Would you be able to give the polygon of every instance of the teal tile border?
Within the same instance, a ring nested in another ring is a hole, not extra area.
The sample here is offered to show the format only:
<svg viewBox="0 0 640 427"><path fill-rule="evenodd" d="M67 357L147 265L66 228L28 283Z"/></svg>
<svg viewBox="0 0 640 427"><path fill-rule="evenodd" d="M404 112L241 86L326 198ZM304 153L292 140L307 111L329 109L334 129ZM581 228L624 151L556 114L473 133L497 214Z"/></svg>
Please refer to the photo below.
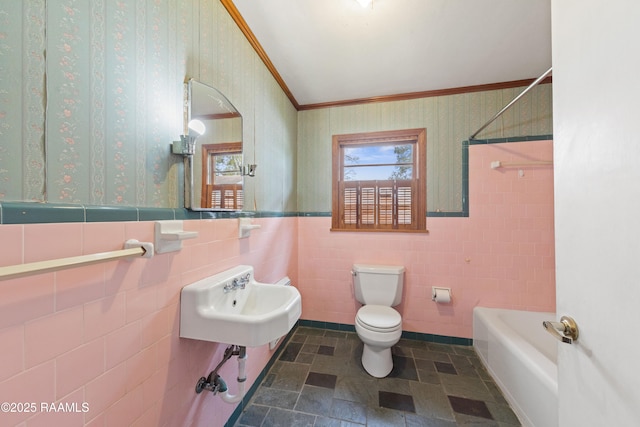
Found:
<svg viewBox="0 0 640 427"><path fill-rule="evenodd" d="M279 346L256 379L252 386L247 392L227 421L224 426L229 427L233 427L242 414L243 409L246 407L271 368L276 362L287 344L296 331L299 326L338 331L342 331L355 332L355 327L352 325L300 319L284 339L283 343ZM473 339L452 337L403 331L402 338L444 344L467 346L473 346Z"/></svg>
<svg viewBox="0 0 640 427"><path fill-rule="evenodd" d="M199 212L190 211L186 209L174 209L175 217L176 220L194 220L203 219L201 213Z"/></svg>
<svg viewBox="0 0 640 427"><path fill-rule="evenodd" d="M260 211L224 212L191 211L184 208L158 208L119 206L101 206L28 202L8 202L0 201L0 224L22 224L45 223L133 221L147 221L180 219L184 220L217 219L245 217L264 218L291 217L331 217L331 212L282 212ZM431 211L426 213L426 217L469 217L469 146L474 145L549 140L553 140L553 135L550 134L478 140L477 139L462 141L462 211L450 212Z"/></svg>
<svg viewBox="0 0 640 427"><path fill-rule="evenodd" d="M469 141L462 141L462 189L461 191L462 195L462 213L464 217L469 217Z"/></svg>
<svg viewBox="0 0 640 427"><path fill-rule="evenodd" d="M462 211L428 211L426 214L427 217L469 217L469 146L483 144L496 144L501 143L552 140L554 135L549 134L547 135L539 135L523 136L488 139L481 140L477 139L462 141L462 189L461 193L462 197ZM302 212L298 216L307 217L331 217L331 212Z"/></svg>
<svg viewBox="0 0 640 427"><path fill-rule="evenodd" d="M304 217L331 217L333 213L329 212L302 212L297 216Z"/></svg>
<svg viewBox="0 0 640 427"><path fill-rule="evenodd" d="M355 332L355 327L354 325L334 323L332 322L327 322L308 320L301 319L298 324L301 326L312 327L322 329L332 330L336 331Z"/></svg>
<svg viewBox="0 0 640 427"><path fill-rule="evenodd" d="M458 345L469 346L473 346L473 340L469 338L454 337L406 331L402 331L402 338L436 343ZM301 326L312 327L322 329L355 332L355 328L354 325L308 320L301 319L298 323Z"/></svg>
<svg viewBox="0 0 640 427"><path fill-rule="evenodd" d="M469 145L475 145L492 144L507 143L520 142L535 141L552 140L554 135L550 134L547 135L537 135L486 139L480 140L478 139L466 140L462 142L462 171L463 175L462 180L462 211L460 216L469 217Z"/></svg>
<svg viewBox="0 0 640 427"><path fill-rule="evenodd" d="M138 221L138 210L134 208L102 206L85 206L85 218L86 222L100 222L123 221Z"/></svg>
<svg viewBox="0 0 640 427"><path fill-rule="evenodd" d="M138 221L165 220L171 220L175 219L175 212L170 209L165 209L143 208L138 208Z"/></svg>
<svg viewBox="0 0 640 427"><path fill-rule="evenodd" d="M109 206L44 203L34 202L0 202L0 224L66 223L71 222L111 222L134 221L182 220L219 219L244 217L265 218L288 217L296 217L300 214L296 212L254 212L250 211L236 212L220 212L192 211L182 208L156 208L121 206Z"/></svg>
<svg viewBox="0 0 640 427"><path fill-rule="evenodd" d="M1 203L0 207L2 211L2 224L18 224L51 223L85 222L85 211L84 207L80 205L52 204L41 203L35 202L31 203L27 202L18 202L14 203Z"/></svg>
<svg viewBox="0 0 640 427"><path fill-rule="evenodd" d="M491 144L503 143L520 142L534 141L551 140L553 139L553 134L539 135L521 136L500 138L486 139L474 139L466 141L463 141L463 144L467 143L468 145Z"/></svg>

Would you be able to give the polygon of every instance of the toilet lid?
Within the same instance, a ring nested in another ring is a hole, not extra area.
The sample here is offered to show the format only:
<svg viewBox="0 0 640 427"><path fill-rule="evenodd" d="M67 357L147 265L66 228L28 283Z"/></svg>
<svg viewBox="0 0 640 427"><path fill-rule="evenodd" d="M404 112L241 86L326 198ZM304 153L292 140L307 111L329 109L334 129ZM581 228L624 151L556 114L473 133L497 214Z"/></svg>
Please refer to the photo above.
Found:
<svg viewBox="0 0 640 427"><path fill-rule="evenodd" d="M390 307L377 305L365 305L358 310L357 315L357 319L363 326L373 330L382 331L396 329L400 325L402 320L400 315L397 311Z"/></svg>

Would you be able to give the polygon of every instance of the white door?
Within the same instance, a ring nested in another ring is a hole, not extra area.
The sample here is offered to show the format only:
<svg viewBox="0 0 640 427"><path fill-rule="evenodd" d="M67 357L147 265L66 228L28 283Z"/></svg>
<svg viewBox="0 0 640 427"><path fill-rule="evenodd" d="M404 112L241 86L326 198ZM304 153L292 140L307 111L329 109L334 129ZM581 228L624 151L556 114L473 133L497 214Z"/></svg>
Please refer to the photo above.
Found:
<svg viewBox="0 0 640 427"><path fill-rule="evenodd" d="M633 0L552 0L555 211L557 287L557 316L571 315L580 327L580 337L575 345L559 344L559 360L560 426L640 426L640 23L640 2Z"/></svg>

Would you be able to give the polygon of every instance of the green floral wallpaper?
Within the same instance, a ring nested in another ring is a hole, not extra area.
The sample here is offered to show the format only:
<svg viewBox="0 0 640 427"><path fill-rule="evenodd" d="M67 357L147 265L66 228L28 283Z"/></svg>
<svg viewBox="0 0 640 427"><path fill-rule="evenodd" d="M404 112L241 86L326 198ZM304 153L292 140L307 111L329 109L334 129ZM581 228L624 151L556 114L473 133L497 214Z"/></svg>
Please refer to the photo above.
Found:
<svg viewBox="0 0 640 427"><path fill-rule="evenodd" d="M170 144L182 131L183 80L192 77L217 88L229 98L243 115L245 156L259 165L259 178L246 184L246 200L260 210L295 211L295 177L297 113L287 98L218 0L89 0L0 0L0 200L123 206L182 207L182 159L170 154Z"/></svg>
<svg viewBox="0 0 640 427"><path fill-rule="evenodd" d="M331 136L335 134L419 127L427 127L428 167L427 195L428 211L455 212L461 211L462 171L461 143L524 88L519 88L297 112L218 0L0 0L0 201L29 201L71 204L173 208L182 206L182 160L170 154L170 145L182 131L183 81L190 76L223 92L243 115L245 159L258 165L257 177L245 180L245 205L248 210L280 212L329 212L331 208ZM537 87L477 138L495 138L552 134L552 91L550 83Z"/></svg>
<svg viewBox="0 0 640 427"><path fill-rule="evenodd" d="M516 88L370 104L303 111L299 112L298 139L298 209L302 212L331 212L331 154L332 135L400 129L427 128L427 211L432 212L460 212L462 208L462 143L473 133L526 88ZM535 87L508 110L490 126L478 135L476 139L489 139L552 134L552 84L544 84Z"/></svg>
<svg viewBox="0 0 640 427"><path fill-rule="evenodd" d="M45 184L44 180L45 160L44 156L45 104L45 4L45 0L0 0L0 200L17 200L44 201Z"/></svg>

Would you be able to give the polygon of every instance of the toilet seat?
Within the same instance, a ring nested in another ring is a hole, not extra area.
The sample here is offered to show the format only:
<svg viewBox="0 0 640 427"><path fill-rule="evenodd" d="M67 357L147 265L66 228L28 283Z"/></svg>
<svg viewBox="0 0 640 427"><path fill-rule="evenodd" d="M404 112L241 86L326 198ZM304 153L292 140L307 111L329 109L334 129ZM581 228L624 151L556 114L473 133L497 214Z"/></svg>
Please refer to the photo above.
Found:
<svg viewBox="0 0 640 427"><path fill-rule="evenodd" d="M356 316L356 320L362 327L375 332L392 332L400 328L401 328L402 319L400 315L397 311L390 307L378 305L365 305L359 309Z"/></svg>

